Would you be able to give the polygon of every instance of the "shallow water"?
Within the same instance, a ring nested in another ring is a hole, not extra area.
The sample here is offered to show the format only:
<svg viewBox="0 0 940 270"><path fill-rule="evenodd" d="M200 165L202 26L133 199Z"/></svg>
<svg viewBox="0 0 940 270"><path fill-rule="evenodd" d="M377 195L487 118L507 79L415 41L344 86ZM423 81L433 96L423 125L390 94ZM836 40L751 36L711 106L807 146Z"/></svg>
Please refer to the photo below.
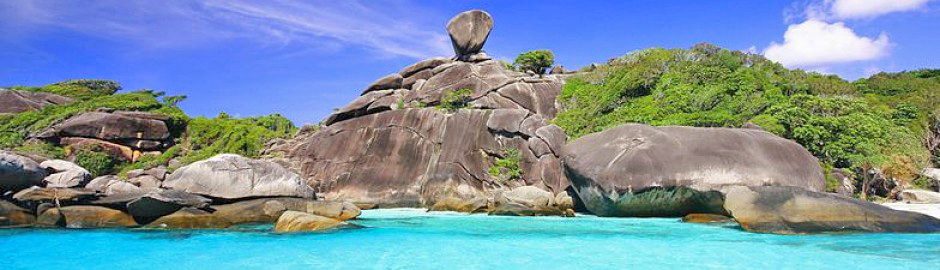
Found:
<svg viewBox="0 0 940 270"><path fill-rule="evenodd" d="M430 213L408 209L366 210L356 223L366 228L323 233L280 235L270 233L271 226L246 227L239 231L194 230L190 231L18 229L0 230L0 269L254 269L258 268L287 269L620 269L628 268L659 269L687 268L785 269L940 269L940 234L866 234L787 236L746 233L732 227L686 224L674 219L601 218L590 216L572 218L550 217L499 217L450 213Z"/></svg>

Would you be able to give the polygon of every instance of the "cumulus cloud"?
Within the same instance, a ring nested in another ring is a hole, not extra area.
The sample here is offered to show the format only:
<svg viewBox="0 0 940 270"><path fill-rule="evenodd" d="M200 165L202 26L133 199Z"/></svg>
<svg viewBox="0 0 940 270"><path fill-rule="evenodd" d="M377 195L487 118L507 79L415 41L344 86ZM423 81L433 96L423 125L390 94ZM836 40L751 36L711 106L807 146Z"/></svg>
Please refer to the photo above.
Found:
<svg viewBox="0 0 940 270"><path fill-rule="evenodd" d="M784 35L783 43L772 42L763 52L764 56L788 67L820 67L825 65L877 59L888 54L890 44L888 36L883 33L876 38L872 38L860 36L842 23L834 23L830 24L822 21L811 19L799 24L790 25Z"/></svg>
<svg viewBox="0 0 940 270"><path fill-rule="evenodd" d="M310 48L331 49L350 47L362 48L384 55L421 58L451 54L450 43L442 25L419 21L430 12L407 2L395 1L290 1L286 0L252 1L248 0L168 1L145 0L141 1L109 0L94 1L9 0L0 2L0 17L5 18L0 31L40 31L47 28L68 30L101 37L130 42L142 47L155 48L204 46L236 39L247 40L263 45L301 44Z"/></svg>

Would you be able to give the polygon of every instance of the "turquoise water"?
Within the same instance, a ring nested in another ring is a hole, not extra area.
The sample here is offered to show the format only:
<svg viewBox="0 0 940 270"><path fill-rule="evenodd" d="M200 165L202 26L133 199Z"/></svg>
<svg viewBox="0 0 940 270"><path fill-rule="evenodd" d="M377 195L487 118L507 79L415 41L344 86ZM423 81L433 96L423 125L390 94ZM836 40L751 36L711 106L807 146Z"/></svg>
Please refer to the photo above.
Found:
<svg viewBox="0 0 940 270"><path fill-rule="evenodd" d="M746 233L732 227L686 224L674 219L625 219L582 216L575 218L545 217L499 217L450 213L427 213L417 210L390 209L365 211L356 223L366 227L328 233L281 235L269 233L271 226L246 227L239 231L64 230L0 230L0 269L314 269L622 269L626 268L659 269L689 268L786 269L940 269L940 234L873 234L786 236Z"/></svg>

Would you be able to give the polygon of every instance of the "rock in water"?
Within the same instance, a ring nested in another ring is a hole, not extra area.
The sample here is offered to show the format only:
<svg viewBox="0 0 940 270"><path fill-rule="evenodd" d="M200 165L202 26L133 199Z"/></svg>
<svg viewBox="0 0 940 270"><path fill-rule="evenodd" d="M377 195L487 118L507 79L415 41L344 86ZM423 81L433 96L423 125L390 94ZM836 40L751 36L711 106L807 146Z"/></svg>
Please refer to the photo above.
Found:
<svg viewBox="0 0 940 270"><path fill-rule="evenodd" d="M480 52L488 36L494 25L493 18L486 12L479 10L473 10L459 13L449 21L447 25L447 30L450 36L455 52L458 57L469 56Z"/></svg>
<svg viewBox="0 0 940 270"><path fill-rule="evenodd" d="M130 215L117 210L98 206L68 206L59 208L52 208L43 212L37 219L36 224L40 226L51 227L82 228L101 228L124 227L133 227L138 225Z"/></svg>
<svg viewBox="0 0 940 270"><path fill-rule="evenodd" d="M692 213L707 213L722 214L720 187L736 185L755 186L794 186L814 191L822 190L824 186L822 171L816 158L800 145L767 132L749 129L678 127L654 127L638 124L628 124L585 136L565 146L564 164L566 172L580 198L592 213L602 216L672 216L679 217Z"/></svg>
<svg viewBox="0 0 940 270"><path fill-rule="evenodd" d="M5 151L0 151L0 194L6 191L17 191L34 186L42 185L42 181L46 177L47 173L38 163L28 158Z"/></svg>
<svg viewBox="0 0 940 270"><path fill-rule="evenodd" d="M348 224L338 220L302 212L294 211L286 211L278 219L275 226L275 232L281 233L296 232L311 232L329 230L348 226Z"/></svg>
<svg viewBox="0 0 940 270"><path fill-rule="evenodd" d="M940 220L923 214L918 213L894 210L874 203L841 197L836 195L809 191L798 187L763 186L757 187L738 186L726 189L724 207L744 229L754 232L789 234L831 232L897 232L912 233L940 231Z"/></svg>
<svg viewBox="0 0 940 270"><path fill-rule="evenodd" d="M221 154L211 158L193 163L176 170L163 182L163 187L223 199L234 199L254 197L274 197L278 196L308 198L314 198L313 189L309 186L296 174L273 162L256 160L232 154Z"/></svg>
<svg viewBox="0 0 940 270"><path fill-rule="evenodd" d="M71 188L72 187L82 187L91 180L91 173L78 165L68 161L62 160L47 160L40 163L40 167L53 172L55 172L43 179L47 187Z"/></svg>
<svg viewBox="0 0 940 270"><path fill-rule="evenodd" d="M35 221L35 217L27 210L11 203L6 201L0 200L0 228L9 227L15 227L28 226L32 225Z"/></svg>
<svg viewBox="0 0 940 270"><path fill-rule="evenodd" d="M712 214L704 214L695 213L684 216L682 219L683 222L692 223L730 223L735 221L728 216Z"/></svg>

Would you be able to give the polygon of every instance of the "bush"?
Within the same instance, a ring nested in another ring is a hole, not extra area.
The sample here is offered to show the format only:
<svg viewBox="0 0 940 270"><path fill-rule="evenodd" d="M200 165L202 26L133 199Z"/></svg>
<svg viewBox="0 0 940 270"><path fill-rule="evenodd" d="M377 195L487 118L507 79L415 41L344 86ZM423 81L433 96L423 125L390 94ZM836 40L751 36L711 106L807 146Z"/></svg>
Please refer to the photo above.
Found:
<svg viewBox="0 0 940 270"><path fill-rule="evenodd" d="M497 157L493 166L490 167L488 171L491 176L501 181L505 181L517 179L520 179L522 175L522 170L520 166L522 159L521 153L516 149L505 149L503 152L501 157Z"/></svg>
<svg viewBox="0 0 940 270"><path fill-rule="evenodd" d="M266 116L247 118L232 118L224 113L214 118L197 117L190 121L183 140L180 145L180 151L181 161L185 164L208 158L221 153L231 153L253 158L258 157L265 144L272 139L279 138L288 138L296 132L296 128L289 120L278 114L274 114Z"/></svg>
<svg viewBox="0 0 940 270"><path fill-rule="evenodd" d="M74 151L73 156L73 162L89 171L95 177L112 173L119 164L120 162L115 160L109 155L99 149L89 148L79 148Z"/></svg>
<svg viewBox="0 0 940 270"><path fill-rule="evenodd" d="M471 100L472 90L464 88L464 89L453 90L451 91L446 91L442 93L441 102L437 107L448 112L454 112L462 108L466 108Z"/></svg>
<svg viewBox="0 0 940 270"><path fill-rule="evenodd" d="M750 121L768 131L800 143L824 163L835 168L857 168L866 163L891 172L893 177L908 180L916 168L926 166L931 156L924 142L929 134L929 119L940 106L940 71L925 70L899 73L885 73L851 83L834 76L787 69L758 55L720 49L714 45L700 44L688 50L655 48L631 53L569 79L559 96L559 101L564 109L553 121L575 138L625 123L644 123L658 126L673 125L716 127L738 127Z"/></svg>
<svg viewBox="0 0 940 270"><path fill-rule="evenodd" d="M537 74L544 74L547 68L550 67L554 64L554 54L549 50L535 50L520 54L514 61L514 66L521 71L531 71Z"/></svg>
<svg viewBox="0 0 940 270"><path fill-rule="evenodd" d="M70 80L39 87L11 87L11 89L25 91L45 92L80 99L86 99L103 96L111 95L122 88L117 82L106 80L80 79L78 80Z"/></svg>

